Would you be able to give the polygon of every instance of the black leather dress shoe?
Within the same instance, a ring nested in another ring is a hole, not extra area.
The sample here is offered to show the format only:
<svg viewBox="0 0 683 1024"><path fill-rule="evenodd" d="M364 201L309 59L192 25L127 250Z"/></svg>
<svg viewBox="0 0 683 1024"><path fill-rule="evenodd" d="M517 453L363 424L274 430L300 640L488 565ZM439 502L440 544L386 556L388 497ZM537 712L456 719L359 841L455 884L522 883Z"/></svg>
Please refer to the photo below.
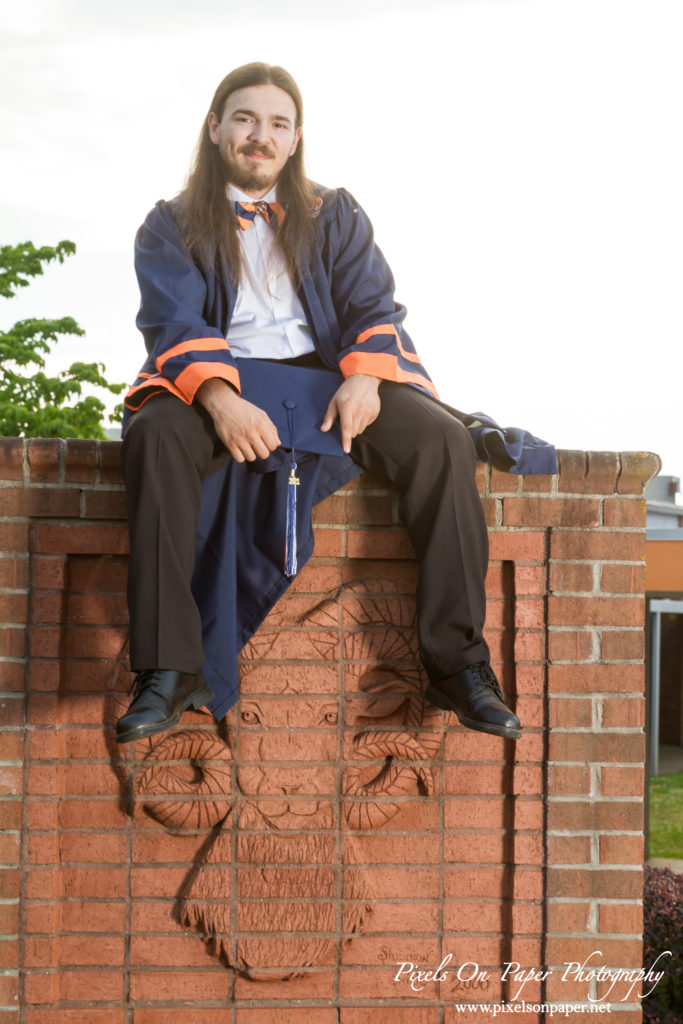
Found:
<svg viewBox="0 0 683 1024"><path fill-rule="evenodd" d="M182 713L190 707L199 708L213 698L213 691L205 682L201 674L184 673L176 670L153 669L138 672L132 687L133 699L125 715L117 721L116 740L120 743L129 742L165 731L178 722Z"/></svg>
<svg viewBox="0 0 683 1024"><path fill-rule="evenodd" d="M490 665L486 661L467 667L437 683L430 683L425 692L425 696L431 703L444 710L454 711L462 724L472 729L516 740L521 737L521 725L519 720L505 704L497 679Z"/></svg>

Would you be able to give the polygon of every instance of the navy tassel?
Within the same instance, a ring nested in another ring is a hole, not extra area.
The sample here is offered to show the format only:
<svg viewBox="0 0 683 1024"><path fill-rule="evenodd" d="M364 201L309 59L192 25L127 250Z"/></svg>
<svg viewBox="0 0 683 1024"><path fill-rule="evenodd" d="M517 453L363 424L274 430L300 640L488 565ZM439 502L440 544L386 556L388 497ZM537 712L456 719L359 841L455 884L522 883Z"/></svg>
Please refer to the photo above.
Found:
<svg viewBox="0 0 683 1024"><path fill-rule="evenodd" d="M287 418L290 436L291 458L290 473L288 481L286 527L285 550L285 575L291 578L297 574L297 537L296 524L297 502L297 487L300 482L296 474L297 466L295 459L294 430L294 413L295 403L290 400L287 400L283 403L287 411Z"/></svg>

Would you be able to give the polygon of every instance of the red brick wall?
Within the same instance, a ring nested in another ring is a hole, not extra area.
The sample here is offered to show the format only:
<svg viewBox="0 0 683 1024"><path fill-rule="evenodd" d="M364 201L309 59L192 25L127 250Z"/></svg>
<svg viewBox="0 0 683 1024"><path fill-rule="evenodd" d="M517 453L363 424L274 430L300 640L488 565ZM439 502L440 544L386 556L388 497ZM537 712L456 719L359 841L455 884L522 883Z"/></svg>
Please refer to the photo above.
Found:
<svg viewBox="0 0 683 1024"><path fill-rule="evenodd" d="M415 661L414 603L415 564L391 494L368 475L316 509L316 554L243 654L241 703L220 726L203 713L189 713L176 733L119 749L113 740L113 723L126 702L125 515L116 443L0 440L1 795L0 916L7 939L0 944L0 1024L457 1024L490 1017L460 1004L523 1000L532 1005L513 1019L540 1022L539 1000L567 1003L604 995L610 983L562 977L566 963L594 956L588 967L639 968L642 924L644 484L658 469L655 455L562 452L560 477L515 477L480 467L481 492L491 532L487 633L499 677L526 728L518 744L462 729L420 699L424 679ZM622 982L609 994L611 1024L639 1022L638 998ZM432 972L449 955L442 980L394 980L401 961ZM510 961L541 975L523 985L502 973ZM579 1011L569 1020L595 1020L597 1015ZM484 976L466 983L474 963Z"/></svg>

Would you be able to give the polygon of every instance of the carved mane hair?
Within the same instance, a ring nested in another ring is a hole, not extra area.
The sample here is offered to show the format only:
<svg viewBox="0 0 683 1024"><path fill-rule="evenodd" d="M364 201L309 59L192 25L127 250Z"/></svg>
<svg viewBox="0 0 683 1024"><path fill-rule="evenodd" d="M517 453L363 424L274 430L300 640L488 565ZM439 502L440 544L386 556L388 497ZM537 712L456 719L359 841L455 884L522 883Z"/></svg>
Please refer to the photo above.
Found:
<svg viewBox="0 0 683 1024"><path fill-rule="evenodd" d="M184 192L181 196L181 226L186 246L196 254L212 260L212 255L217 249L225 255L235 281L239 280L241 265L237 218L226 194L227 177L225 165L217 147L210 139L208 125L205 118ZM300 282L301 269L311 248L317 224L312 214L316 207L314 186L304 173L304 148L302 135L295 152L284 166L277 183L278 201L286 206L286 215L276 234L284 253L290 276L296 285ZM302 127L303 107L301 94L292 76L282 67L255 62L239 67L226 76L219 85L211 103L210 110L221 120L228 97L237 90L258 85L275 85L291 96L296 112L296 128Z"/></svg>

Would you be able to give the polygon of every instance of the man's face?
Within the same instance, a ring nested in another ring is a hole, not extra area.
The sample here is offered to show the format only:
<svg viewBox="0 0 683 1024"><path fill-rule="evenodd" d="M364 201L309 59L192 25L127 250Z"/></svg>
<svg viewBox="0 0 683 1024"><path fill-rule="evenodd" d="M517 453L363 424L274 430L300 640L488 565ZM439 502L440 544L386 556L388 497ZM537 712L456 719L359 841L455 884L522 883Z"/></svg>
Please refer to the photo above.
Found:
<svg viewBox="0 0 683 1024"><path fill-rule="evenodd" d="M253 199L260 199L272 188L289 158L296 150L302 129L295 126L296 110L292 98L283 90L271 83L237 90L228 97L221 120L212 112L207 116L210 139L218 148L227 168L229 181Z"/></svg>

